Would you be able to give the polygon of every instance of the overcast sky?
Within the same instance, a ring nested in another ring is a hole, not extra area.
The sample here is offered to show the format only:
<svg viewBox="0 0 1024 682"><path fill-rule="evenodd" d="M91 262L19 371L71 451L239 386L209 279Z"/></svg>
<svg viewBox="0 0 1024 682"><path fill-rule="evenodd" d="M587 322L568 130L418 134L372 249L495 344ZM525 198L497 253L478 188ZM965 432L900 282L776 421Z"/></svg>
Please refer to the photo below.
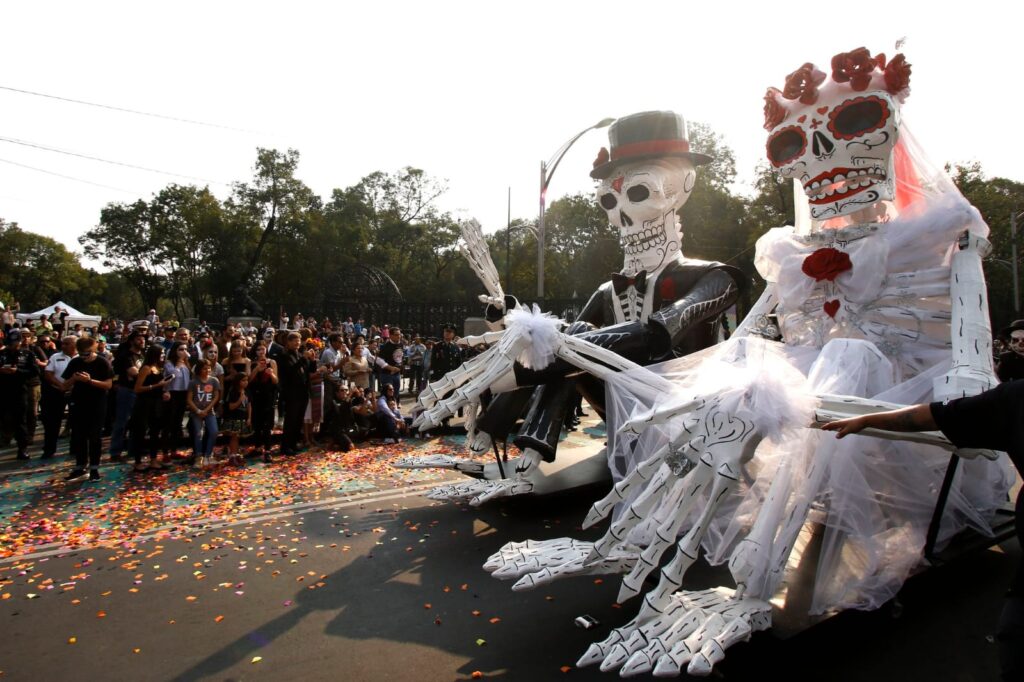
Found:
<svg viewBox="0 0 1024 682"><path fill-rule="evenodd" d="M195 125L64 102L0 89L0 137L195 177L202 181L120 167L0 141L0 217L79 249L77 237L95 224L105 203L146 199L170 182L207 184L221 198L228 196L230 182L250 178L256 146L299 149L299 177L323 197L376 170L391 171L411 164L449 182L440 206L461 216L476 216L488 232L505 225L507 192L511 186L512 217L536 217L540 163L577 132L603 118L652 109L671 109L712 126L735 151L741 180L749 180L764 151L762 98L767 85L782 86L786 75L808 60L826 69L833 54L860 46L892 56L899 38L914 72L904 118L934 162L980 160L987 174L1024 181L1016 126L1024 106L1019 74L1022 9L1016 3L979 1L953 3L579 2L471 2L180 2L2 3L3 57L0 86L223 125L229 128ZM572 147L552 181L548 199L593 188L587 172L607 132L594 130ZM99 187L47 174L26 166L107 186Z"/></svg>

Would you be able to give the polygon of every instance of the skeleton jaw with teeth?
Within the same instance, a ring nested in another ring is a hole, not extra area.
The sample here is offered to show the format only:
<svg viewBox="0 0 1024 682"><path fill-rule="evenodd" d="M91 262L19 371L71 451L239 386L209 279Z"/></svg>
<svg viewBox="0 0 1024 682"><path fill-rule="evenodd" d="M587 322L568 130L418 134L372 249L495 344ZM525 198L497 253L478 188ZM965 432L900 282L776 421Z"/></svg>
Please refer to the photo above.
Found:
<svg viewBox="0 0 1024 682"><path fill-rule="evenodd" d="M613 175L601 181L597 189L597 196L612 225L618 228L624 252L624 273L636 273L643 269L653 273L678 255L681 244L681 228L676 212L687 200L695 182L695 171L692 162L683 158L660 158L627 164L618 169Z"/></svg>

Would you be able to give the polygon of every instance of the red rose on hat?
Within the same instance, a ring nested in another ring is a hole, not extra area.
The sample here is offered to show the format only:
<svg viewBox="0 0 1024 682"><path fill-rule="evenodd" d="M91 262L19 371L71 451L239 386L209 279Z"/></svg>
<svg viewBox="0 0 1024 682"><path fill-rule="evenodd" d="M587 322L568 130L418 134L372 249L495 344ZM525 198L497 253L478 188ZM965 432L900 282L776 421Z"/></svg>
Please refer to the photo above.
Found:
<svg viewBox="0 0 1024 682"><path fill-rule="evenodd" d="M907 63L903 54L897 54L888 65L884 68L884 77L886 85L886 90L891 94L896 95L908 88L911 72L911 66Z"/></svg>
<svg viewBox="0 0 1024 682"><path fill-rule="evenodd" d="M826 79L826 74L820 70L812 63L805 63L798 69L787 76L783 92L784 97L791 100L798 99L802 104L809 105L814 104L818 97L818 86Z"/></svg>
<svg viewBox="0 0 1024 682"><path fill-rule="evenodd" d="M852 89L856 91L863 91L867 89L870 83L872 73L876 67L885 68L885 54L880 54L874 58L866 48L862 47L847 53L841 53L834 56L831 63L832 67L832 77L835 82L840 83L850 82Z"/></svg>
<svg viewBox="0 0 1024 682"><path fill-rule="evenodd" d="M831 247L826 247L815 251L804 259L801 269L803 273L817 281L833 281L841 274L852 269L852 264L848 254Z"/></svg>
<svg viewBox="0 0 1024 682"><path fill-rule="evenodd" d="M788 112L776 99L776 95L782 94L777 88L769 87L764 97L764 129L771 130L784 120Z"/></svg>

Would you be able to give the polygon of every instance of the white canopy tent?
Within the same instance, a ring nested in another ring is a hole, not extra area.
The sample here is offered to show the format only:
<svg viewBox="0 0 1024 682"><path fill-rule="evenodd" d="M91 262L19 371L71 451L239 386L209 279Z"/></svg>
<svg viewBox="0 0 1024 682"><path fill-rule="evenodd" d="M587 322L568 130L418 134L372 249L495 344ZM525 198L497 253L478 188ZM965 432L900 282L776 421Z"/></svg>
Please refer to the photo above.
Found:
<svg viewBox="0 0 1024 682"><path fill-rule="evenodd" d="M49 319L57 306L68 312L65 322L71 327L77 324L81 324L86 327L97 326L101 323L101 316L95 315L89 315L79 311L62 301L58 301L52 305L32 313L20 313L16 316L23 325L32 324L39 320L40 316L44 315Z"/></svg>

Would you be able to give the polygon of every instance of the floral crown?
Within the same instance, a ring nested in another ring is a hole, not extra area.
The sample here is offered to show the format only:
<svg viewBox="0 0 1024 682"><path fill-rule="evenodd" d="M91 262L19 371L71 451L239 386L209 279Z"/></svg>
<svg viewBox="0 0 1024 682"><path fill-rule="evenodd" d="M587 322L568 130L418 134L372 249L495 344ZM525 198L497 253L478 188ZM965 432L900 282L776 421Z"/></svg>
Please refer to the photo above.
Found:
<svg viewBox="0 0 1024 682"><path fill-rule="evenodd" d="M888 63L884 54L873 56L864 46L851 51L835 55L831 61L831 74L832 84L848 84L853 91L862 92L872 87L885 90L899 99L901 104L909 94L909 84L911 69L903 54L898 54ZM827 78L826 74L809 61L787 76L783 91L769 86L764 98L765 130L771 130L785 119L796 101L804 105L812 105L818 101L820 88Z"/></svg>

